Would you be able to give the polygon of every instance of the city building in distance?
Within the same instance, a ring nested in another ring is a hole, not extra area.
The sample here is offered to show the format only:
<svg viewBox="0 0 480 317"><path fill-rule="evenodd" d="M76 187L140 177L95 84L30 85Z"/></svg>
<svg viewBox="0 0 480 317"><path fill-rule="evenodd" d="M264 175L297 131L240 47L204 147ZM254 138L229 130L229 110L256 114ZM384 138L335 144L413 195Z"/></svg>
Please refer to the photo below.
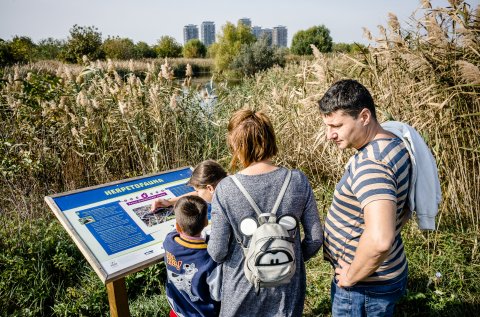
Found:
<svg viewBox="0 0 480 317"><path fill-rule="evenodd" d="M203 22L202 22L200 30L201 30L201 40L204 45L208 47L209 46L214 43L215 43L215 26L214 22L209 21L205 21Z"/></svg>
<svg viewBox="0 0 480 317"><path fill-rule="evenodd" d="M257 39L266 38L268 45L279 47L288 47L288 32L287 27L279 25L272 28L263 28L260 26L253 26L250 18L243 17L238 20L238 25L242 24L250 28L251 32ZM215 23L211 21L203 21L200 26L200 40L207 47L216 42ZM184 26L183 30L184 44L185 44L192 39L199 39L199 31L197 25L189 24Z"/></svg>
<svg viewBox="0 0 480 317"><path fill-rule="evenodd" d="M199 35L198 28L196 25L190 24L185 26L184 25L183 32L184 40L184 44L185 44L190 40L195 39L199 39Z"/></svg>
<svg viewBox="0 0 480 317"><path fill-rule="evenodd" d="M242 18L238 20L238 24L242 24L250 28L251 28L252 24L250 18L244 18L246 17Z"/></svg>
<svg viewBox="0 0 480 317"><path fill-rule="evenodd" d="M260 26L253 26L252 28L252 32L254 36L258 39L259 39L261 35L262 29Z"/></svg>
<svg viewBox="0 0 480 317"><path fill-rule="evenodd" d="M277 26L273 28L272 37L272 43L274 46L281 47L287 47L287 28L284 26Z"/></svg>
<svg viewBox="0 0 480 317"><path fill-rule="evenodd" d="M273 39L272 29L267 28L263 28L259 26L255 26L252 28L252 32L254 36L258 39L262 38L266 38L267 40L268 45L272 46L272 37Z"/></svg>
<svg viewBox="0 0 480 317"><path fill-rule="evenodd" d="M261 33L261 37L263 37L267 38L267 42L271 47L273 44L273 33L272 29L268 28L264 28Z"/></svg>

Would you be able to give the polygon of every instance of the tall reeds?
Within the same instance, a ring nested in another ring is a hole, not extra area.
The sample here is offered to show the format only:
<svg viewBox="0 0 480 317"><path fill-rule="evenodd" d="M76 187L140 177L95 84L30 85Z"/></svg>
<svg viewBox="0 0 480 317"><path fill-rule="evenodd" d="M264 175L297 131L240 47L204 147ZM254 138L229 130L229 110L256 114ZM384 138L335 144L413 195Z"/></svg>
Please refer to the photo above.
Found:
<svg viewBox="0 0 480 317"><path fill-rule="evenodd" d="M315 59L272 69L241 85L227 88L221 84L217 90L219 96L215 111L207 114L201 106L201 96L187 83L183 88L174 84L171 60L157 66L154 62L85 62L85 66L71 66L50 62L6 69L1 87L2 99L2 177L20 179L25 174L42 179L43 184L55 184L55 190L68 189L197 162L206 157L226 159L222 125L232 110L245 105L267 109L276 123L283 155L278 158L283 163L305 169L314 183L328 191L340 173L348 156L324 142L324 133L315 103L332 82L342 78L357 78L373 92L382 120L392 119L404 121L417 128L427 141L438 161L444 195L440 219L451 218L456 228L480 228L480 178L479 90L480 33L478 11L462 1L454 1L448 8L431 8L429 1L423 1L416 18L411 21L412 28L403 28L394 14L389 14L388 27L379 27L379 33L368 49L357 55L324 55L314 49Z"/></svg>
<svg viewBox="0 0 480 317"><path fill-rule="evenodd" d="M153 64L147 64L143 80L132 71L120 76L113 62L102 63L86 61L84 68L59 64L48 65L48 72L42 71L45 66L37 64L30 66L16 67L5 74L1 87L1 117L3 125L0 132L2 156L1 172L2 182L12 187L20 187L19 192L25 191L25 187L36 187L40 197L51 191L62 191L140 174L144 174L186 165L193 165L205 158L216 156L218 127L215 116L206 113L200 105L200 95L195 88L183 88L175 83L172 68L166 60L160 72ZM136 66L129 65L131 70Z"/></svg>
<svg viewBox="0 0 480 317"><path fill-rule="evenodd" d="M457 1L449 8L429 8L417 12L424 14L411 21L415 29L403 29L395 16L390 13L388 28L380 27L380 31L374 42L361 55L342 55L325 56L314 49L315 60L298 66L272 70L266 75L260 75L251 89L255 91L246 103L255 100L254 107L267 109L275 121L283 153L278 159L284 163L304 169L316 184L332 186L339 176L350 153L341 153L325 142L324 133L316 102L332 83L343 78L354 78L365 84L372 93L376 102L381 120L395 120L407 122L422 134L437 160L442 186L443 198L438 219L441 228L478 232L480 228L480 127L480 87L479 82L480 48L480 33L477 12L461 1Z"/></svg>

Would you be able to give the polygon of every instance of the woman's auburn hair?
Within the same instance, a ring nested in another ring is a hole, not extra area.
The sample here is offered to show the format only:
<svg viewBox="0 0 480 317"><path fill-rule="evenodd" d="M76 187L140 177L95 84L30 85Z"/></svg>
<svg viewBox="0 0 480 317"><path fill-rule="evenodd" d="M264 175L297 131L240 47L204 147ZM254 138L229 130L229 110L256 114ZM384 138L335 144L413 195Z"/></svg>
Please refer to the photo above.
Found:
<svg viewBox="0 0 480 317"><path fill-rule="evenodd" d="M256 162L271 158L277 154L278 150L276 143L276 139L273 127L270 120L264 112L260 111L257 112L249 109L242 109L235 112L230 119L228 126L228 133L227 142L232 155L230 166L232 170L236 169L240 163L244 168Z"/></svg>

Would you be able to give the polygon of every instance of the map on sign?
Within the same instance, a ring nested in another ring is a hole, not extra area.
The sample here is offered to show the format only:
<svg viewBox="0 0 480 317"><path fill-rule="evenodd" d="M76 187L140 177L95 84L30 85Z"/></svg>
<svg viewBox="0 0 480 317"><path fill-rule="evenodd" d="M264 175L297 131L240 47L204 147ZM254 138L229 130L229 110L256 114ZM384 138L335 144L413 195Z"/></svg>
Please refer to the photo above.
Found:
<svg viewBox="0 0 480 317"><path fill-rule="evenodd" d="M158 198L168 199L192 192L193 188L186 185L193 171L189 166L176 170L168 171L152 175L123 180L98 186L86 188L45 197L46 202L55 214L104 283L120 278L163 259L164 251L162 243L165 237L175 226L173 208L161 208L152 213L150 207L153 201Z"/></svg>

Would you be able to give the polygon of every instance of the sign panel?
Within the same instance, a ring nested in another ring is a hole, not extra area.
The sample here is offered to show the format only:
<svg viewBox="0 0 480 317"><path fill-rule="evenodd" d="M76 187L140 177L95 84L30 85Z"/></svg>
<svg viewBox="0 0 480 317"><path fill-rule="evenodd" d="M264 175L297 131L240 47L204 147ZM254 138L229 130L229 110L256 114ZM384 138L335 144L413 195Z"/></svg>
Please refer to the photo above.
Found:
<svg viewBox="0 0 480 317"><path fill-rule="evenodd" d="M192 168L186 167L175 170L129 179L54 195L45 197L45 200L101 279L105 283L115 280L148 266L163 259L164 251L162 244L165 237L175 226L173 208L162 208L153 213L149 212L152 201L158 198L168 199L174 197L178 197L195 189L186 185L192 173Z"/></svg>

